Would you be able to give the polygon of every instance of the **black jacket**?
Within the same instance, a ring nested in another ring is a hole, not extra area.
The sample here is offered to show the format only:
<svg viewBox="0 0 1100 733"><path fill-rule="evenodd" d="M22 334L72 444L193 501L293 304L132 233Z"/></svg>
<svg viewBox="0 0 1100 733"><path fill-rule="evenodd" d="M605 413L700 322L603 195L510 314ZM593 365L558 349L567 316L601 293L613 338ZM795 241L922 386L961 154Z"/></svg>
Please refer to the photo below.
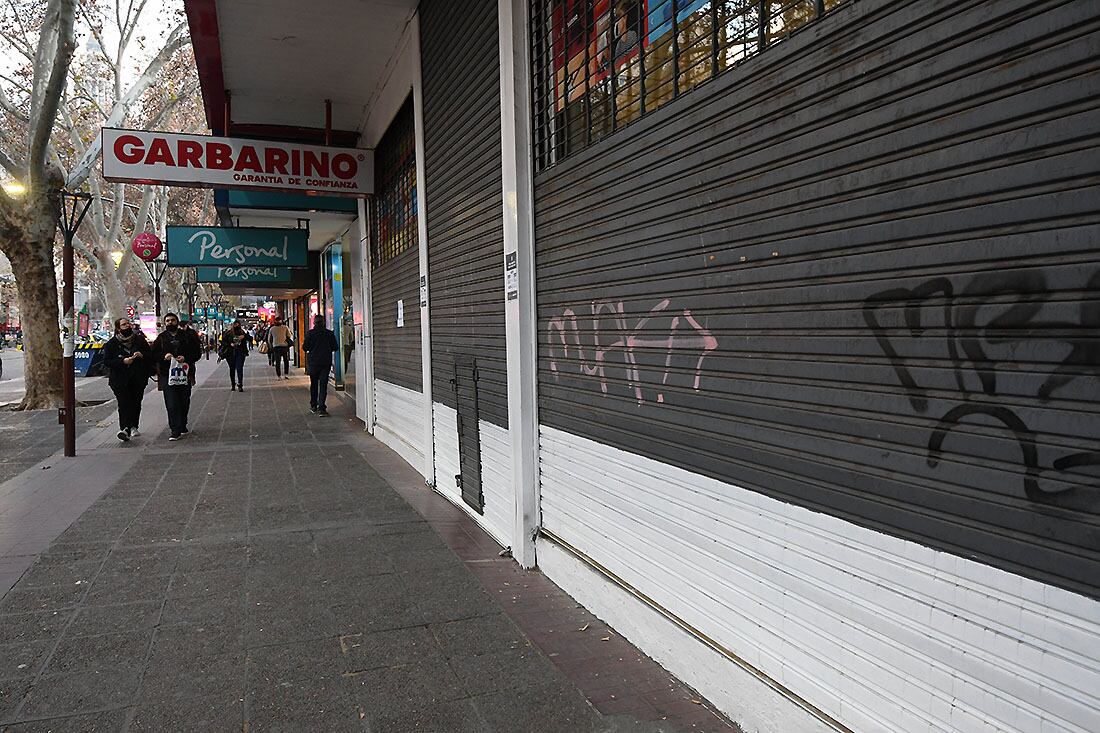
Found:
<svg viewBox="0 0 1100 733"><path fill-rule="evenodd" d="M240 334L235 334L231 328L222 335L219 351L219 356L225 360L229 360L230 356L237 352L242 352L246 358L253 343L253 337L245 331Z"/></svg>
<svg viewBox="0 0 1100 733"><path fill-rule="evenodd" d="M307 370L311 372L325 370L331 367L333 363L333 353L338 350L339 346L333 331L323 326L316 326L308 331L303 342L302 347L307 354Z"/></svg>
<svg viewBox="0 0 1100 733"><path fill-rule="evenodd" d="M167 383L168 371L168 362L164 360L166 355L171 354L175 356L183 355L190 368L191 379L194 380L195 366L201 355L201 350L197 336L193 333L180 329L173 333L166 330L159 335L152 345L153 359L156 366L158 382L158 389L162 390Z"/></svg>
<svg viewBox="0 0 1100 733"><path fill-rule="evenodd" d="M147 384L151 370L155 364L152 349L144 335L136 329L130 344L125 344L115 335L103 347L104 365L108 371L108 382L113 389ZM128 365L122 361L136 353L141 353L141 358Z"/></svg>

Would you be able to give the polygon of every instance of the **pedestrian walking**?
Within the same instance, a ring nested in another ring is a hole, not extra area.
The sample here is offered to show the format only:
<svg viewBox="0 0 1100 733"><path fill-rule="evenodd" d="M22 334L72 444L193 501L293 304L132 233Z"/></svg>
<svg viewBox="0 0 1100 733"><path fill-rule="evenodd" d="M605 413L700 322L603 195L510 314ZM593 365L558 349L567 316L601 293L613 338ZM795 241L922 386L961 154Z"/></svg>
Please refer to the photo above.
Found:
<svg viewBox="0 0 1100 733"><path fill-rule="evenodd" d="M325 319L323 315L315 315L313 321L313 328L308 331L301 347L307 354L307 372L310 378L310 410L320 416L328 416L326 402L329 373L333 363L333 353L337 351L339 346L334 332L325 326Z"/></svg>
<svg viewBox="0 0 1100 733"><path fill-rule="evenodd" d="M270 351L276 370L277 378L289 379L290 370L289 351L293 341L289 329L284 323L282 317L276 317L273 326L269 329L267 337Z"/></svg>
<svg viewBox="0 0 1100 733"><path fill-rule="evenodd" d="M103 347L104 364L108 371L108 384L115 395L118 408L119 428L117 436L120 441L126 442L139 435L139 423L142 401L154 364L152 348L143 333L135 328L127 317L116 319L114 334Z"/></svg>
<svg viewBox="0 0 1100 733"><path fill-rule="evenodd" d="M192 339L180 328L178 315L170 313L164 317L165 330L158 335L152 346L154 359L157 365L158 390L163 393L170 431L170 440L176 440L189 433L188 418L194 370L200 354L197 339Z"/></svg>
<svg viewBox="0 0 1100 733"><path fill-rule="evenodd" d="M243 392L243 367L254 340L251 335L245 331L239 320L234 322L233 326L223 334L219 355L228 362L231 380L231 391L235 390Z"/></svg>

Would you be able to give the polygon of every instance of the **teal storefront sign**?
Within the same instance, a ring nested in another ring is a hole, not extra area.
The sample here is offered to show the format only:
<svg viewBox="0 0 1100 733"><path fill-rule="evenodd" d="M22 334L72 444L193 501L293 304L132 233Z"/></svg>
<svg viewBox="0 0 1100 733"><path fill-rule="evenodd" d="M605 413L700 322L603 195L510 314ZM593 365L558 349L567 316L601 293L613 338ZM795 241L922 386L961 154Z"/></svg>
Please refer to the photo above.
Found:
<svg viewBox="0 0 1100 733"><path fill-rule="evenodd" d="M167 231L167 265L172 266L256 267L306 267L309 232L304 229L242 227L227 228L213 227L168 226Z"/></svg>
<svg viewBox="0 0 1100 733"><path fill-rule="evenodd" d="M240 267L225 267L201 266L196 268L197 282L202 283L235 283L240 282L249 283L253 282L266 283L290 283L292 275L291 268L287 267L256 267L252 266Z"/></svg>

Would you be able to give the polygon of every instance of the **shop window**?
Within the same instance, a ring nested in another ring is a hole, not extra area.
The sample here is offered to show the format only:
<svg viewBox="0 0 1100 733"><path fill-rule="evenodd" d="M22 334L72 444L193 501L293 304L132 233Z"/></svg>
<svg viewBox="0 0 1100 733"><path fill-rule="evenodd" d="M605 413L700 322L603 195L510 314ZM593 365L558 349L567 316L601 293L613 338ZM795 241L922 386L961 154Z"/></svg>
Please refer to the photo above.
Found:
<svg viewBox="0 0 1100 733"><path fill-rule="evenodd" d="M841 4L842 0L532 0L533 111L535 118L535 150L537 167L541 170L565 158L788 37L794 31Z"/></svg>
<svg viewBox="0 0 1100 733"><path fill-rule="evenodd" d="M371 207L371 254L373 267L378 268L418 243L414 115L411 95L375 148L375 191Z"/></svg>

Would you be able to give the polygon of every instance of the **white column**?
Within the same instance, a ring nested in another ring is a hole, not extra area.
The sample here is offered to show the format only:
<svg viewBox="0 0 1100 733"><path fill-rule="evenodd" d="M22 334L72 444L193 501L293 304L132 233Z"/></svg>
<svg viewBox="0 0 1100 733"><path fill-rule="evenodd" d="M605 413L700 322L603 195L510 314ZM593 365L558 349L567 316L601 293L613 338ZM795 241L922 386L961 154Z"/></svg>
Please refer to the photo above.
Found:
<svg viewBox="0 0 1100 733"><path fill-rule="evenodd" d="M357 399L365 401L363 414L367 432L372 433L375 423L373 332L373 305L371 272L372 264L369 235L368 211L365 199L358 199L357 235L358 233L360 260L360 281L356 289L362 304L363 322L362 331L358 335L356 347L359 351L357 362L357 370L361 364L362 370L358 375Z"/></svg>
<svg viewBox="0 0 1100 733"><path fill-rule="evenodd" d="M411 20L414 66L413 85L414 121L419 257L419 284L424 424L424 462L423 473L429 486L435 486L435 461L431 348L430 327L428 260L428 234L426 209L425 150L423 116L423 100L419 24L419 13Z"/></svg>
<svg viewBox="0 0 1100 733"><path fill-rule="evenodd" d="M504 234L506 347L509 430L515 505L512 554L523 568L534 568L536 563L534 538L540 523L540 502L538 465L537 364L533 206L530 87L527 0L498 0L498 14L503 168L503 230Z"/></svg>

